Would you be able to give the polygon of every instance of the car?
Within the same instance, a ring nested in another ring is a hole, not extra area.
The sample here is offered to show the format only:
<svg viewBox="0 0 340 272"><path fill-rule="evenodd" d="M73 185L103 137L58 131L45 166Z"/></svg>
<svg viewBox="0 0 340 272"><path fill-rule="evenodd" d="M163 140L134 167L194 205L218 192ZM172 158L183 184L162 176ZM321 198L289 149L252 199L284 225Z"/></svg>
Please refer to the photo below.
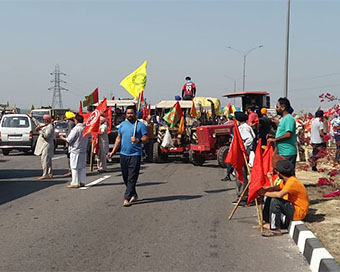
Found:
<svg viewBox="0 0 340 272"><path fill-rule="evenodd" d="M35 128L35 124L29 116L25 114L5 114L2 118L0 122L0 150L1 148L4 155L9 155L11 150L16 150L23 151L26 153L30 152L34 152L35 147L37 139L39 135Z"/></svg>
<svg viewBox="0 0 340 272"><path fill-rule="evenodd" d="M64 136L65 138L68 133L68 123L66 122L57 122L54 127L55 137L55 148L56 148L60 145L66 146L66 142L60 139L59 136Z"/></svg>

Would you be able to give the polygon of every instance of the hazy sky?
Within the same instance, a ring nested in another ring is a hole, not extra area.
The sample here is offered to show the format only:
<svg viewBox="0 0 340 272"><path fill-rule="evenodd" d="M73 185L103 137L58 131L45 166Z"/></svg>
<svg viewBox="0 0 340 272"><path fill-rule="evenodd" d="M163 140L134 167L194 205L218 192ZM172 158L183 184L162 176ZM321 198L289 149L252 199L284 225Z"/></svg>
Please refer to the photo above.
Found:
<svg viewBox="0 0 340 272"><path fill-rule="evenodd" d="M1 46L0 55L0 102L9 102L23 108L29 108L32 103L36 106L52 104L51 75L55 65L59 63L61 71L68 75L62 78L68 83L63 85L70 90L62 93L64 107L78 109L79 101L98 87L100 96L130 97L118 83L145 60L148 60L146 98L153 103L166 99L172 99L179 94L186 75L190 75L197 86L198 95L218 97L224 106L228 101L222 95L233 90L236 79L237 90L242 90L242 79L243 59L242 55L227 48L229 46L244 51L260 45L264 46L248 54L246 69L246 90L266 90L270 92L272 104L283 94L283 81L286 17L286 1L258 1L254 0L242 1L139 1L0 1ZM289 99L296 110L304 108L313 111L320 105L318 95L324 91L340 97L340 37L339 33L340 19L340 1L307 1L291 0L291 25ZM321 104L325 109L333 104Z"/></svg>

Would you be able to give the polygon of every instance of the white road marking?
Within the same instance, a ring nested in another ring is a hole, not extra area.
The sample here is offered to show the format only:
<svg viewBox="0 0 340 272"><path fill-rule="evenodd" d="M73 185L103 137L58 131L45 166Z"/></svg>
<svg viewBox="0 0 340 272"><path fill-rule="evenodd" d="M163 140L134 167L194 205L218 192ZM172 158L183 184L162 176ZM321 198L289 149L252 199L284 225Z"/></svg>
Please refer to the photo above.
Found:
<svg viewBox="0 0 340 272"><path fill-rule="evenodd" d="M85 187L82 187L78 189L84 190L88 189L88 188L101 182L110 177L112 176L108 175L106 176L105 176L94 181L90 183L85 185Z"/></svg>
<svg viewBox="0 0 340 272"><path fill-rule="evenodd" d="M52 158L52 160L55 160L67 157L67 155L63 155L61 156L60 156Z"/></svg>

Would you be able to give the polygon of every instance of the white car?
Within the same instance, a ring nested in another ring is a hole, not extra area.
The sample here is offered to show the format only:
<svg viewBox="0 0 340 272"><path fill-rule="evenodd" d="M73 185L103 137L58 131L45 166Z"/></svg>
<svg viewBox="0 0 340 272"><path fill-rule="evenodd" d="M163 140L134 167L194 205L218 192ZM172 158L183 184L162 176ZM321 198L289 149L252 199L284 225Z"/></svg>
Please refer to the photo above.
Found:
<svg viewBox="0 0 340 272"><path fill-rule="evenodd" d="M11 150L17 150L27 152L34 151L35 145L39 134L35 130L35 126L33 122L30 117L25 114L7 114L2 117L0 124L0 147L4 155L8 155Z"/></svg>

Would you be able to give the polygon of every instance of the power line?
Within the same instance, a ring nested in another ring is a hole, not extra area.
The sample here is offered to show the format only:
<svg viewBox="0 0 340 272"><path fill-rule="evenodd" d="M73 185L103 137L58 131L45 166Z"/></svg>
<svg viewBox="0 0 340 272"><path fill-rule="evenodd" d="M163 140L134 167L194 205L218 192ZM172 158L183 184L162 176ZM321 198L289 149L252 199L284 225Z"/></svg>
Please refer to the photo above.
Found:
<svg viewBox="0 0 340 272"><path fill-rule="evenodd" d="M51 83L54 83L54 86L47 89L49 90L53 90L52 108L57 108L59 105L59 108L63 108L62 98L61 93L62 89L63 91L67 91L69 90L65 88L60 85L62 83L66 83L66 81L60 79L60 75L62 75L66 76L66 74L61 72L60 71L59 64L55 65L55 71L49 74L54 75L54 80L51 80Z"/></svg>

